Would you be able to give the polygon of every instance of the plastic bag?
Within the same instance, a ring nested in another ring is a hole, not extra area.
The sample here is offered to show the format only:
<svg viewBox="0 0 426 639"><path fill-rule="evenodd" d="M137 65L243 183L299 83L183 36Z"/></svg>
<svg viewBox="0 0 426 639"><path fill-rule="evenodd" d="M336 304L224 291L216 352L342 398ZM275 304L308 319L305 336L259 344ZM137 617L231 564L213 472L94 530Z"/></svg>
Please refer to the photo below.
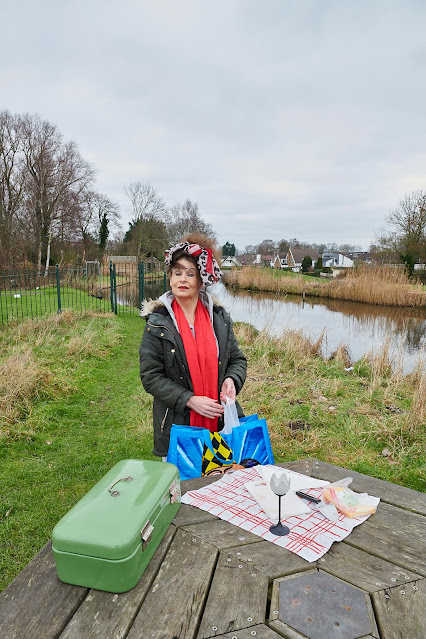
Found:
<svg viewBox="0 0 426 639"><path fill-rule="evenodd" d="M324 488L322 496L325 502L334 504L339 511L349 518L362 517L375 513L380 499L371 496L366 493L358 494L348 488L353 479L349 477L328 485Z"/></svg>
<svg viewBox="0 0 426 639"><path fill-rule="evenodd" d="M220 433L227 435L231 433L233 428L238 427L240 423L237 412L236 404L234 400L229 397L225 397L226 402L222 400L221 403L224 408L224 427Z"/></svg>

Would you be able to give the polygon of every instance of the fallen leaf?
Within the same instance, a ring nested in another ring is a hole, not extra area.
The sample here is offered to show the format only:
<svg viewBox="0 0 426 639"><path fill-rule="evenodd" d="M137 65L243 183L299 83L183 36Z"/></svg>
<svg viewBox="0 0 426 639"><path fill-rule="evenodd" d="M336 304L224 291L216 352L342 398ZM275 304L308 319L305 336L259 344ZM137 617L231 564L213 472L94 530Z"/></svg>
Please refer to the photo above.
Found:
<svg viewBox="0 0 426 639"><path fill-rule="evenodd" d="M48 440L47 439L45 443L48 445L51 445L52 443L52 441Z"/></svg>
<svg viewBox="0 0 426 639"><path fill-rule="evenodd" d="M383 457L390 457L392 455L392 451L388 448L384 448L381 453Z"/></svg>

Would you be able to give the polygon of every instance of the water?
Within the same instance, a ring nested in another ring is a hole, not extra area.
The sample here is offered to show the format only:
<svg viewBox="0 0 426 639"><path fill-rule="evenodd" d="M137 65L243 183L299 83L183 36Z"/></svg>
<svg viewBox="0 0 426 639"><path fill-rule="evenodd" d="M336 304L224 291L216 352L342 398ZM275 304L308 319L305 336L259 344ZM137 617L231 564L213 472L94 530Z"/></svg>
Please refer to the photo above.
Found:
<svg viewBox="0 0 426 639"><path fill-rule="evenodd" d="M402 356L403 360L403 369L406 374L411 371L422 349L426 349L426 310L386 307L345 301L308 298L304 300L299 296L281 296L271 293L259 293L227 289L221 282L208 289L231 314L234 321L243 321L252 324L259 329L267 328L272 335L279 336L285 330L301 330L310 337L316 339L325 331L323 350L325 356L329 356L339 345L344 344L349 348L352 360L356 361L369 352L377 352L388 339L391 356L395 360Z"/></svg>

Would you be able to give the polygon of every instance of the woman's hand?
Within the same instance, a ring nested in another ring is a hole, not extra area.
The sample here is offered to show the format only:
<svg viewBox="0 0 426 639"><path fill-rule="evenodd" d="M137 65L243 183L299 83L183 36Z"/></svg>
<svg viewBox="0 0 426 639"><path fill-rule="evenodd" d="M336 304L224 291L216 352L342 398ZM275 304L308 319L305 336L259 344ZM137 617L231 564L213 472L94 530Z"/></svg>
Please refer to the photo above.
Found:
<svg viewBox="0 0 426 639"><path fill-rule="evenodd" d="M225 397L230 397L234 402L236 398L236 391L234 381L232 378L228 377L224 381L221 388L221 399L223 395Z"/></svg>
<svg viewBox="0 0 426 639"><path fill-rule="evenodd" d="M198 396L194 395L187 401L186 406L197 413L203 416L208 418L213 419L222 415L224 411L223 407L216 401L206 396Z"/></svg>

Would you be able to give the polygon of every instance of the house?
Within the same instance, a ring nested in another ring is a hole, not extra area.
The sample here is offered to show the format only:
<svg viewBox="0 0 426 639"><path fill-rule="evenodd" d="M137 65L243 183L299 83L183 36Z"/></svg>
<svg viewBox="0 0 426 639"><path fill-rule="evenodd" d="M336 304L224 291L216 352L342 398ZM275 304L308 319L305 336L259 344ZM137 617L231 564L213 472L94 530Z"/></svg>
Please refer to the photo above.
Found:
<svg viewBox="0 0 426 639"><path fill-rule="evenodd" d="M246 253L245 254L239 255L238 258L242 265L243 266L248 265L252 265L256 258L256 254Z"/></svg>
<svg viewBox="0 0 426 639"><path fill-rule="evenodd" d="M159 272L164 270L164 263L153 256L151 256L143 260L146 272Z"/></svg>
<svg viewBox="0 0 426 639"><path fill-rule="evenodd" d="M123 276L133 272L133 269L137 269L137 256L132 256L127 255L125 256L107 256L107 264L109 265L110 263L115 264L116 271L116 275Z"/></svg>
<svg viewBox="0 0 426 639"><path fill-rule="evenodd" d="M295 272L300 272L301 270L302 264L304 257L309 256L312 261L312 268L314 268L320 256L316 249L292 248L290 247L287 254L287 265Z"/></svg>
<svg viewBox="0 0 426 639"><path fill-rule="evenodd" d="M240 267L242 266L241 262L234 256L227 256L221 260L221 268L225 268Z"/></svg>
<svg viewBox="0 0 426 639"><path fill-rule="evenodd" d="M346 254L340 253L324 252L322 257L323 263L323 268L329 267L331 268L335 267L346 268L354 266L354 260Z"/></svg>
<svg viewBox="0 0 426 639"><path fill-rule="evenodd" d="M272 255L265 255L257 254L256 257L255 261L253 263L254 266L256 266L271 267L272 263L273 257Z"/></svg>
<svg viewBox="0 0 426 639"><path fill-rule="evenodd" d="M279 253L274 255L273 259L271 264L272 268L281 269L286 267L287 265L287 253Z"/></svg>
<svg viewBox="0 0 426 639"><path fill-rule="evenodd" d="M344 254L355 262L363 262L366 264L372 264L373 262L373 257L371 253L366 251L352 251L354 252L350 252L344 253Z"/></svg>

